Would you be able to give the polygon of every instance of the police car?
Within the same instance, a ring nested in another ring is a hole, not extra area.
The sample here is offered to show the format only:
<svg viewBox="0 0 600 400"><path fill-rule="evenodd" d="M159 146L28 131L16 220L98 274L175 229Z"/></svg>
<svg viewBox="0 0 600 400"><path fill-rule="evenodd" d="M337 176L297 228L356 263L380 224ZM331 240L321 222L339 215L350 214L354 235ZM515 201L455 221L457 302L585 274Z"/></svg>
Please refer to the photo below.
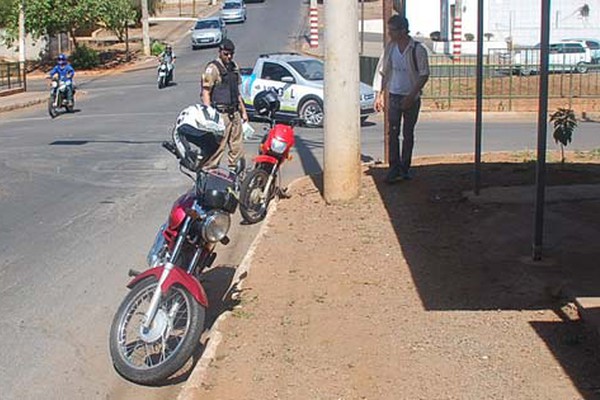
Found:
<svg viewBox="0 0 600 400"><path fill-rule="evenodd" d="M253 111L253 100L256 94L263 90L273 88L278 92L281 104L280 110L276 117L301 118L307 127L320 127L323 123L323 91L324 65L322 60L316 58L295 53L272 53L260 55L253 68L244 68L240 69L242 81L240 91L245 104L249 112ZM365 121L370 114L374 113L374 105L375 95L370 86L360 83L360 102L361 122Z"/></svg>

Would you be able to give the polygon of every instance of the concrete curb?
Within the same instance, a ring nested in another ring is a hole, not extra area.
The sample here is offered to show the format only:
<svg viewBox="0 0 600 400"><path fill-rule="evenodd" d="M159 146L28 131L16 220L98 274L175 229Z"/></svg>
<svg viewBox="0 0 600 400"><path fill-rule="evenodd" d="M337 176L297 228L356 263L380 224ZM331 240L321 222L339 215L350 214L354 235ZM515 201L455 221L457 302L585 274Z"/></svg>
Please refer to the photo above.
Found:
<svg viewBox="0 0 600 400"><path fill-rule="evenodd" d="M47 101L48 97L47 95L39 98L35 98L21 103L17 103L3 106L0 106L0 113L2 113L12 111L29 107L43 103Z"/></svg>
<svg viewBox="0 0 600 400"><path fill-rule="evenodd" d="M219 345L223 336L220 329L221 324L233 313L230 311L226 311L217 318L208 334L208 343L195 367L178 395L177 400L195 400L200 398L202 386L208 374L208 368L215 357ZM251 244L248 251L237 268L236 273L237 281L235 278L232 282L232 286L236 285L241 290L243 286L244 279L239 279L239 277L249 273L256 250L269 229L269 223L271 219L276 212L279 201L271 204L269 211L257 235ZM303 179L310 178L305 176L296 179L287 185L290 189Z"/></svg>

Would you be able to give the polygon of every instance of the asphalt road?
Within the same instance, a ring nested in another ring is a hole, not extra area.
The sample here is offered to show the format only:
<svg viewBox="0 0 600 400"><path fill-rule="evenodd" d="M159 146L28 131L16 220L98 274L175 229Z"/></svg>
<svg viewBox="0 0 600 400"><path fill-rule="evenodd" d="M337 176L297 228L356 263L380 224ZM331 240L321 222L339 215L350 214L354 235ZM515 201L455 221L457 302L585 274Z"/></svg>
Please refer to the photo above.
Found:
<svg viewBox="0 0 600 400"><path fill-rule="evenodd" d="M169 134L178 112L186 106L198 101L200 71L217 53L216 48L192 51L187 36L175 48L178 58L174 86L158 91L154 68L98 78L84 83L86 95L79 98L76 105L78 112L51 120L42 106L22 111L3 114L0 123L0 300L3 317L0 323L0 385L3 399L174 399L182 384L158 388L149 388L133 385L119 377L113 370L108 353L108 332L113 315L126 292L127 272L130 268L144 269L146 255L158 227L163 223L174 200L189 187L191 182L177 170L177 161L159 145ZM237 46L236 58L240 63L250 65L261 52L285 50L299 27L303 4L295 0L248 4L248 21L244 24L229 26L229 34ZM230 283L233 274L260 226L243 226L233 223L230 246L221 246L216 269L206 289L210 298L217 299Z"/></svg>

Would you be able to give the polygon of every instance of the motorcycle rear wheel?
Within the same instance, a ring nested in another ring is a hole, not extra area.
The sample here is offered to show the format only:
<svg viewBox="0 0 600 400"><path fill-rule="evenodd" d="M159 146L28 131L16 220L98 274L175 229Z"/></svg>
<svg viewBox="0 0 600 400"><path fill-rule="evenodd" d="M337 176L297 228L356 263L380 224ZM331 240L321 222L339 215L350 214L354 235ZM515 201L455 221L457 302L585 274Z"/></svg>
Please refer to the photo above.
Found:
<svg viewBox="0 0 600 400"><path fill-rule="evenodd" d="M165 87L166 85L166 79L165 77L161 77L160 79L159 77L158 84L158 88L161 89Z"/></svg>
<svg viewBox="0 0 600 400"><path fill-rule="evenodd" d="M241 185L240 192L240 212L245 221L252 224L262 221L266 216L269 204L273 197L274 189L274 184L272 183L268 193L265 195L266 186L269 176L268 172L261 168L255 168L248 173Z"/></svg>
<svg viewBox="0 0 600 400"><path fill-rule="evenodd" d="M109 340L110 352L114 367L127 380L140 384L156 384L162 382L182 368L198 348L205 321L206 311L187 290L180 286L174 285L163 295L156 315L149 331L143 333L141 328L144 316L154 292L158 284L156 278L147 278L136 284L124 299L113 320Z"/></svg>

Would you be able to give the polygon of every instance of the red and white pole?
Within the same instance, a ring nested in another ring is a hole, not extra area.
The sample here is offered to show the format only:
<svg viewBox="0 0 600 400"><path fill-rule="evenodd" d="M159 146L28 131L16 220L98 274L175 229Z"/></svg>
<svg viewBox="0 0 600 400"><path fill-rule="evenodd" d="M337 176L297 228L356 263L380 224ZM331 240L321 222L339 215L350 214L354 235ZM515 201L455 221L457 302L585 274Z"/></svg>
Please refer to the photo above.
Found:
<svg viewBox="0 0 600 400"><path fill-rule="evenodd" d="M311 49L318 47L319 38L318 15L318 10L316 0L311 0L309 10L310 33L309 40Z"/></svg>
<svg viewBox="0 0 600 400"><path fill-rule="evenodd" d="M455 12L453 24L453 34L452 38L453 46L453 60L456 62L460 60L462 49L462 2L459 0L457 0L455 4Z"/></svg>

